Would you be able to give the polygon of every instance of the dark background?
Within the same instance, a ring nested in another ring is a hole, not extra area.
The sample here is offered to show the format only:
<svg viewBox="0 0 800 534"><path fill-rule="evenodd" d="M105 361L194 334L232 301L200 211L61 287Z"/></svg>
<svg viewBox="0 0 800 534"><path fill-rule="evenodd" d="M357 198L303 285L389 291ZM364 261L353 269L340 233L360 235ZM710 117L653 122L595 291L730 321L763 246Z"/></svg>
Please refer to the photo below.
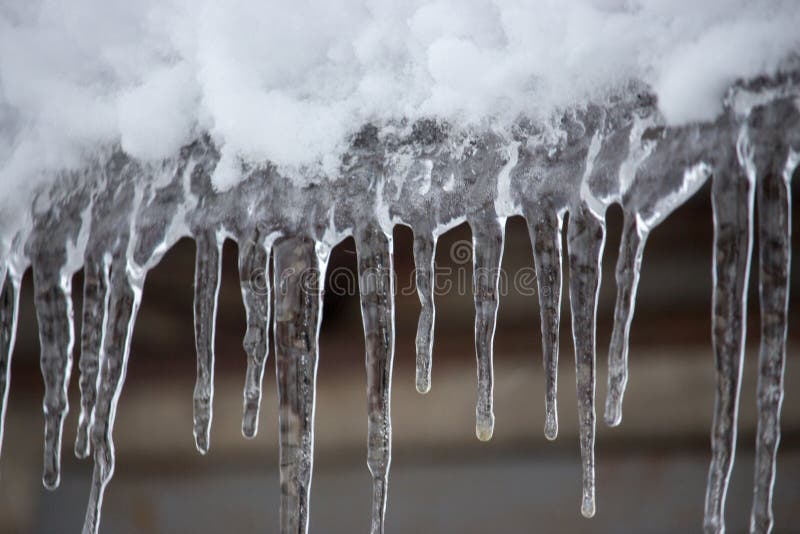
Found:
<svg viewBox="0 0 800 534"><path fill-rule="evenodd" d="M708 185L652 233L646 248L631 341L630 379L620 428L607 428L602 421L606 361L616 288L613 274L623 215L618 207L610 209L598 316L597 447L597 516L590 520L580 517L580 477L574 368L567 292L563 300L559 386L559 438L551 444L543 437L544 395L537 296L509 292L501 298L495 346L495 437L481 444L473 435L476 392L472 297L470 291L437 296L432 392L422 396L414 388L414 342L419 306L416 294L398 295L396 310L396 354L392 405L394 440L386 529L388 533L583 532L684 532L701 530L714 389L710 329L712 225ZM175 533L278 532L277 424L272 346L265 379L260 432L255 440L245 440L240 434L241 397L246 359L240 343L245 327L233 243L226 243L216 338L217 373L211 451L205 458L195 451L192 435L192 395L195 373L192 315L194 244L183 239L148 276L115 429L118 468L106 494L101 533L164 532ZM368 532L371 480L366 465L366 413L364 348L358 297L327 294L321 335L311 531L318 533ZM91 471L90 461L77 461L72 453L77 419L77 349L63 449L62 487L51 493L41 488L42 382L39 370L37 330L29 272L24 282L0 476L0 532L78 532L83 519ZM775 494L776 532L800 532L800 381L797 356L800 316L791 312L782 437ZM751 272L747 351L741 404L737 460L728 497L728 532L746 532L751 501L758 338L757 254ZM533 264L525 221L512 217L508 223L503 267L511 274ZM400 287L408 286L413 267L411 230L395 228L395 264ZM453 264L450 253L455 242L470 239L469 228L463 224L440 238L436 264L470 274L470 264ZM355 269L354 243L350 238L334 250L328 272L338 267ZM799 298L797 270L793 269L790 309L798 310ZM79 320L82 280L79 272L72 286Z"/></svg>

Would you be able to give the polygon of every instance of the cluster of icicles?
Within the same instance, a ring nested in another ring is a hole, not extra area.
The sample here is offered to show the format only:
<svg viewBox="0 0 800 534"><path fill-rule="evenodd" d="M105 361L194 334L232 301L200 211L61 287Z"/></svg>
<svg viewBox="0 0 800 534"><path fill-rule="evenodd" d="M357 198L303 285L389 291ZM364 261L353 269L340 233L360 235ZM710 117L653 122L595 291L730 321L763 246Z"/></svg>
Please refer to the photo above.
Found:
<svg viewBox="0 0 800 534"><path fill-rule="evenodd" d="M565 114L549 125L520 121L508 132L459 131L437 120L366 127L354 137L336 179L289 180L272 165L242 166L241 184L223 193L214 189L210 180L220 156L209 138L202 137L168 161L146 165L113 148L82 172L65 173L39 192L27 217L3 229L0 311L0 393L5 414L21 277L32 266L45 392L44 486L54 488L59 484L61 444L73 350L72 276L83 267L85 279L79 365L81 402L75 454L83 459L93 452L94 469L83 533L97 533L104 492L114 470L113 426L146 274L181 237L191 236L197 244L194 311L198 375L194 392L194 436L200 453L208 450L212 416L215 320L223 240L234 239L239 245L241 288L247 316L243 435L256 435L271 315L273 320L280 426L281 533L308 532L316 374L324 279L329 250L349 235L355 237L366 350L368 425L368 467L373 480L372 533L383 532L391 451L390 395L394 347L392 226L403 223L413 229L417 284L421 305L416 345L416 384L420 393L430 390L434 313L432 282L437 236L466 220L473 233L475 328L478 384L475 433L484 441L493 433L493 340L498 304L498 278L507 216L524 215L529 227L538 282L546 389L546 438L557 438L556 380L562 284L562 224L568 212L567 252L583 475L581 513L590 518L595 512L595 325L607 206L617 202L624 210L624 227L616 272L617 298L610 350L605 422L618 425L627 377L628 339L644 246L650 231L712 177L714 224L713 346L717 385L704 525L706 532L724 532L724 498L734 457L755 198L759 213L761 325L755 482L751 532L769 532L785 355L790 244L790 178L800 155L800 103L797 79L790 77L745 84L730 92L724 113L713 123L664 128L652 98L642 91Z"/></svg>

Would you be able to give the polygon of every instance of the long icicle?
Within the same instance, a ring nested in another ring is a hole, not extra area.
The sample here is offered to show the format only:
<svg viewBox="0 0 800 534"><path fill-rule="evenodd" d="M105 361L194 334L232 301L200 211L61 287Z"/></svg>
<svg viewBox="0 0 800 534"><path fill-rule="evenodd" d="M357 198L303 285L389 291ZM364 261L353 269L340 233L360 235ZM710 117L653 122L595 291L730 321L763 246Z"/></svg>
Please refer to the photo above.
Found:
<svg viewBox="0 0 800 534"><path fill-rule="evenodd" d="M570 278L569 282L573 337L575 350L576 374L578 401L580 445L583 472L581 513L586 518L594 517L595 512L595 385L596 325L597 307L601 277L600 265L605 241L605 223L586 206L582 204L575 210L570 212L568 227L568 243Z"/></svg>
<svg viewBox="0 0 800 534"><path fill-rule="evenodd" d="M221 265L222 243L214 231L200 232L196 237L196 255L194 309L195 341L197 356L197 375L193 398L194 422L194 437L197 450L203 455L209 451L214 387L214 346L216 317Z"/></svg>
<svg viewBox="0 0 800 534"><path fill-rule="evenodd" d="M605 422L611 426L620 425L622 418L622 402L628 378L628 360L630 327L632 321L644 249L648 233L638 225L635 213L625 213L616 271L617 293L614 316L614 323L608 356L608 385L605 409Z"/></svg>
<svg viewBox="0 0 800 534"><path fill-rule="evenodd" d="M109 271L109 263L106 258L88 257L84 265L84 288L81 337L81 350L79 362L80 413L74 451L77 458L86 458L90 452L90 427L97 394L99 365L109 301L108 295Z"/></svg>
<svg viewBox="0 0 800 534"><path fill-rule="evenodd" d="M793 167L772 170L761 174L757 192L758 212L761 331L757 393L758 416L755 461L754 492L750 528L751 533L768 534L773 528L772 496L775 477L777 452L780 439L780 415L784 392L784 370L786 359L786 345L790 267L791 259L791 198L790 183Z"/></svg>
<svg viewBox="0 0 800 534"><path fill-rule="evenodd" d="M358 257L360 300L365 337L367 379L368 433L367 464L373 479L373 491L371 529L371 534L382 534L384 530L384 520L387 497L388 476L391 460L391 439L392 435L390 409L390 401L394 352L394 297L392 241L377 224L371 224L357 230L356 245Z"/></svg>
<svg viewBox="0 0 800 534"><path fill-rule="evenodd" d="M142 294L143 280L132 280L123 266L115 264L112 268L109 290L110 294L103 353L100 372L101 377L91 434L94 462L90 494L83 530L83 534L98 534L104 492L113 474L115 467L115 455L113 439L113 429L119 398L125 379L135 321Z"/></svg>
<svg viewBox="0 0 800 534"><path fill-rule="evenodd" d="M242 345L247 355L247 368L243 396L243 409L242 432L245 437L252 438L257 434L264 372L269 350L268 336L269 332L270 300L269 253L262 243L252 240L240 244L239 257L239 269L241 289L246 315L247 328Z"/></svg>
<svg viewBox="0 0 800 534"><path fill-rule="evenodd" d="M545 376L545 418L544 435L549 440L555 440L558 434L557 383L561 302L562 296L562 237L563 215L549 205L539 204L525 211L532 246L538 286L542 336L543 364Z"/></svg>
<svg viewBox="0 0 800 534"><path fill-rule="evenodd" d="M273 248L275 305L274 322L275 354L279 409L281 503L280 508L280 531L284 534L303 534L308 532L310 489L313 465L313 434L317 364L319 355L318 338L322 315L322 299L326 259L319 255L312 239L294 236L278 242Z"/></svg>
<svg viewBox="0 0 800 534"><path fill-rule="evenodd" d="M475 342L477 362L478 386L478 400L476 408L476 436L482 441L488 441L492 436L494 428L493 395L493 345L499 300L499 280L504 241L505 219L499 218L496 214L484 212L469 221L473 236L473 286L475 309Z"/></svg>
<svg viewBox="0 0 800 534"><path fill-rule="evenodd" d="M7 272L0 297L0 451L2 450L5 418L11 378L11 366L17 327L19 304L19 289L20 281Z"/></svg>
<svg viewBox="0 0 800 534"><path fill-rule="evenodd" d="M413 250L415 263L416 285L421 307L416 337L416 390L421 393L429 393L431 385L432 354L435 317L435 303L434 299L435 279L435 261L436 237L431 234L429 230L423 230L415 229Z"/></svg>
<svg viewBox="0 0 800 534"><path fill-rule="evenodd" d="M712 458L710 464L705 501L704 532L724 534L724 508L727 489L735 452L737 418L746 325L746 302L752 244L752 222L754 191L752 179L731 162L732 157L723 155L723 166L715 168L712 184L712 203L714 230L712 318L712 341L715 365L716 389L711 439ZM749 149L744 137L739 140L739 150L742 155Z"/></svg>
<svg viewBox="0 0 800 534"><path fill-rule="evenodd" d="M60 484L60 459L63 425L68 409L67 393L72 364L72 354L74 339L73 311L71 295L71 278L58 271L54 272L34 264L33 271L35 302L39 331L41 351L40 364L45 386L45 393L43 405L45 421L45 433L43 483L47 489L55 489Z"/></svg>

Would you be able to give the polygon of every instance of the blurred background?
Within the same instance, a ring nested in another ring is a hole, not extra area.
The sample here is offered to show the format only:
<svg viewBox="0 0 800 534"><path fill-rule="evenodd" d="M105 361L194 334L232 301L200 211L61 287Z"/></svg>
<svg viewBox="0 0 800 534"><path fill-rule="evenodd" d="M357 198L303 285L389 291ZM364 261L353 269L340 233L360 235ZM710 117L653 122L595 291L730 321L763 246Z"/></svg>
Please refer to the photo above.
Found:
<svg viewBox="0 0 800 534"><path fill-rule="evenodd" d="M431 393L420 396L414 386L414 343L419 307L413 284L412 232L403 226L395 229L395 261L399 292L396 308L396 351L392 405L394 437L386 531L390 533L484 533L489 531L595 533L700 532L708 462L714 385L710 332L712 224L708 185L651 234L645 253L631 340L629 384L620 428L607 428L602 419L606 387L606 361L616 288L613 278L623 214L617 206L610 210L598 317L597 432L597 516L591 520L580 517L580 475L574 366L567 292L563 301L559 382L559 437L554 443L544 439L544 383L537 295L508 288L501 300L495 344L495 434L489 443L480 443L473 434L476 387L470 259L453 260L452 249L471 235L465 224L439 238L437 267L451 269L454 290L438 296ZM166 533L277 532L279 499L276 397L272 345L267 366L259 434L253 441L241 437L242 390L246 360L240 343L245 329L233 242L225 245L216 340L216 384L211 450L205 458L195 451L192 433L192 394L195 376L192 312L194 243L183 239L148 276L115 429L117 470L106 494L101 533ZM366 462L366 403L363 335L357 294L328 289L320 345L311 531L317 533L369 532L371 488ZM0 474L0 533L55 533L80 531L88 495L92 464L72 456L78 409L77 351L71 386L71 408L64 431L62 487L51 493L41 486L43 417L36 323L29 272L24 283ZM786 390L775 496L776 532L800 532L800 374L797 355L800 346L799 273L793 267ZM756 256L751 273L747 350L740 413L738 449L727 505L728 532L747 531L752 491L759 317ZM503 265L511 280L518 270L532 267L531 245L523 219L509 218ZM337 289L356 284L354 243L350 238L333 251L328 273L337 272ZM82 279L79 273L73 282L78 329Z"/></svg>

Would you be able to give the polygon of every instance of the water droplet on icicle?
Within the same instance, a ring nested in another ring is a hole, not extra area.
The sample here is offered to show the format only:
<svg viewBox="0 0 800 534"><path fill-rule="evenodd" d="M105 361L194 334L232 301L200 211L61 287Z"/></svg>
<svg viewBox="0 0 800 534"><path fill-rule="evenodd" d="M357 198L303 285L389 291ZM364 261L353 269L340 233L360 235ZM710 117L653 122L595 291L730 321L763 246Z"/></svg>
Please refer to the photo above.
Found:
<svg viewBox="0 0 800 534"><path fill-rule="evenodd" d="M91 431L91 435L94 463L89 500L82 534L98 534L104 492L115 470L115 453L113 439L113 429L117 408L117 404L124 384L134 326L142 292L143 280L132 280L125 270L124 261L118 261L113 264L109 286L109 303L100 373L100 379L95 408L95 415Z"/></svg>
<svg viewBox="0 0 800 534"><path fill-rule="evenodd" d="M373 490L371 529L372 534L382 534L384 530L384 520L387 498L388 474L391 462L391 428L390 403L394 346L394 302L392 240L377 224L361 227L356 233L356 246L358 260L360 297L366 349L368 423L368 442L367 464L372 476Z"/></svg>
<svg viewBox="0 0 800 534"><path fill-rule="evenodd" d="M484 212L470 219L469 223L473 234L473 285L475 309L475 342L477 362L478 386L478 400L476 408L476 434L479 440L488 441L492 437L495 419L493 411L493 345L499 300L499 280L504 241L505 218L499 218L496 214Z"/></svg>
<svg viewBox="0 0 800 534"><path fill-rule="evenodd" d="M415 229L413 246L415 263L416 285L421 307L416 337L416 390L422 394L430 392L431 382L432 355L435 315L434 289L435 285L435 259L436 238L427 231L422 231Z"/></svg>
<svg viewBox="0 0 800 534"><path fill-rule="evenodd" d="M281 496L280 509L280 532L302 534L308 532L310 488L313 464L313 434L317 364L319 355L318 338L322 315L323 284L326 262L317 252L314 241L304 237L293 237L279 240L273 249L275 281L273 285L275 297L274 325L276 371L278 386Z"/></svg>
<svg viewBox="0 0 800 534"><path fill-rule="evenodd" d="M548 440L555 440L558 433L557 384L561 301L562 295L562 232L563 216L548 203L542 202L527 206L526 214L532 246L538 286L541 323L543 355L543 365L545 376L545 421L544 434Z"/></svg>
<svg viewBox="0 0 800 534"><path fill-rule="evenodd" d="M2 450L5 418L11 377L11 366L16 334L19 305L19 292L20 280L7 271L4 280L0 294L0 450Z"/></svg>
<svg viewBox="0 0 800 534"><path fill-rule="evenodd" d="M79 458L86 458L90 452L90 430L92 415L96 401L98 383L100 357L109 302L108 284L109 280L109 264L107 258L99 258L93 255L87 255L84 266L84 290L82 315L81 348L79 363L80 377L79 381L80 393L80 406L79 423L75 444L75 455Z"/></svg>
<svg viewBox="0 0 800 534"><path fill-rule="evenodd" d="M209 451L214 387L214 345L216 317L220 279L222 248L222 242L213 231L200 232L195 238L196 242L195 293L194 300L195 341L197 354L197 377L193 395L194 423L194 437L197 450L204 455Z"/></svg>
<svg viewBox="0 0 800 534"><path fill-rule="evenodd" d="M719 158L720 163L715 169L712 184L712 202L714 229L713 264L712 341L714 355L716 388L711 438L712 457L709 470L705 502L704 531L708 533L724 533L724 508L729 479L735 453L738 407L745 336L747 290L751 257L754 186L753 180L742 172L732 155L723 153ZM749 151L747 139L743 135L739 141L739 151L743 155Z"/></svg>
<svg viewBox="0 0 800 534"><path fill-rule="evenodd" d="M257 434L264 372L269 350L268 337L268 327L270 311L269 253L263 244L253 239L240 244L239 259L239 268L241 289L246 315L247 330L244 337L243 346L247 356L247 366L243 396L243 409L242 432L245 437L252 438Z"/></svg>
<svg viewBox="0 0 800 534"><path fill-rule="evenodd" d="M577 209L570 211L568 226L568 244L570 279L569 286L572 315L572 327L575 352L579 423L579 436L583 475L581 512L584 517L593 517L595 513L595 390L596 324L597 306L601 276L600 264L605 240L605 223L582 203Z"/></svg>

